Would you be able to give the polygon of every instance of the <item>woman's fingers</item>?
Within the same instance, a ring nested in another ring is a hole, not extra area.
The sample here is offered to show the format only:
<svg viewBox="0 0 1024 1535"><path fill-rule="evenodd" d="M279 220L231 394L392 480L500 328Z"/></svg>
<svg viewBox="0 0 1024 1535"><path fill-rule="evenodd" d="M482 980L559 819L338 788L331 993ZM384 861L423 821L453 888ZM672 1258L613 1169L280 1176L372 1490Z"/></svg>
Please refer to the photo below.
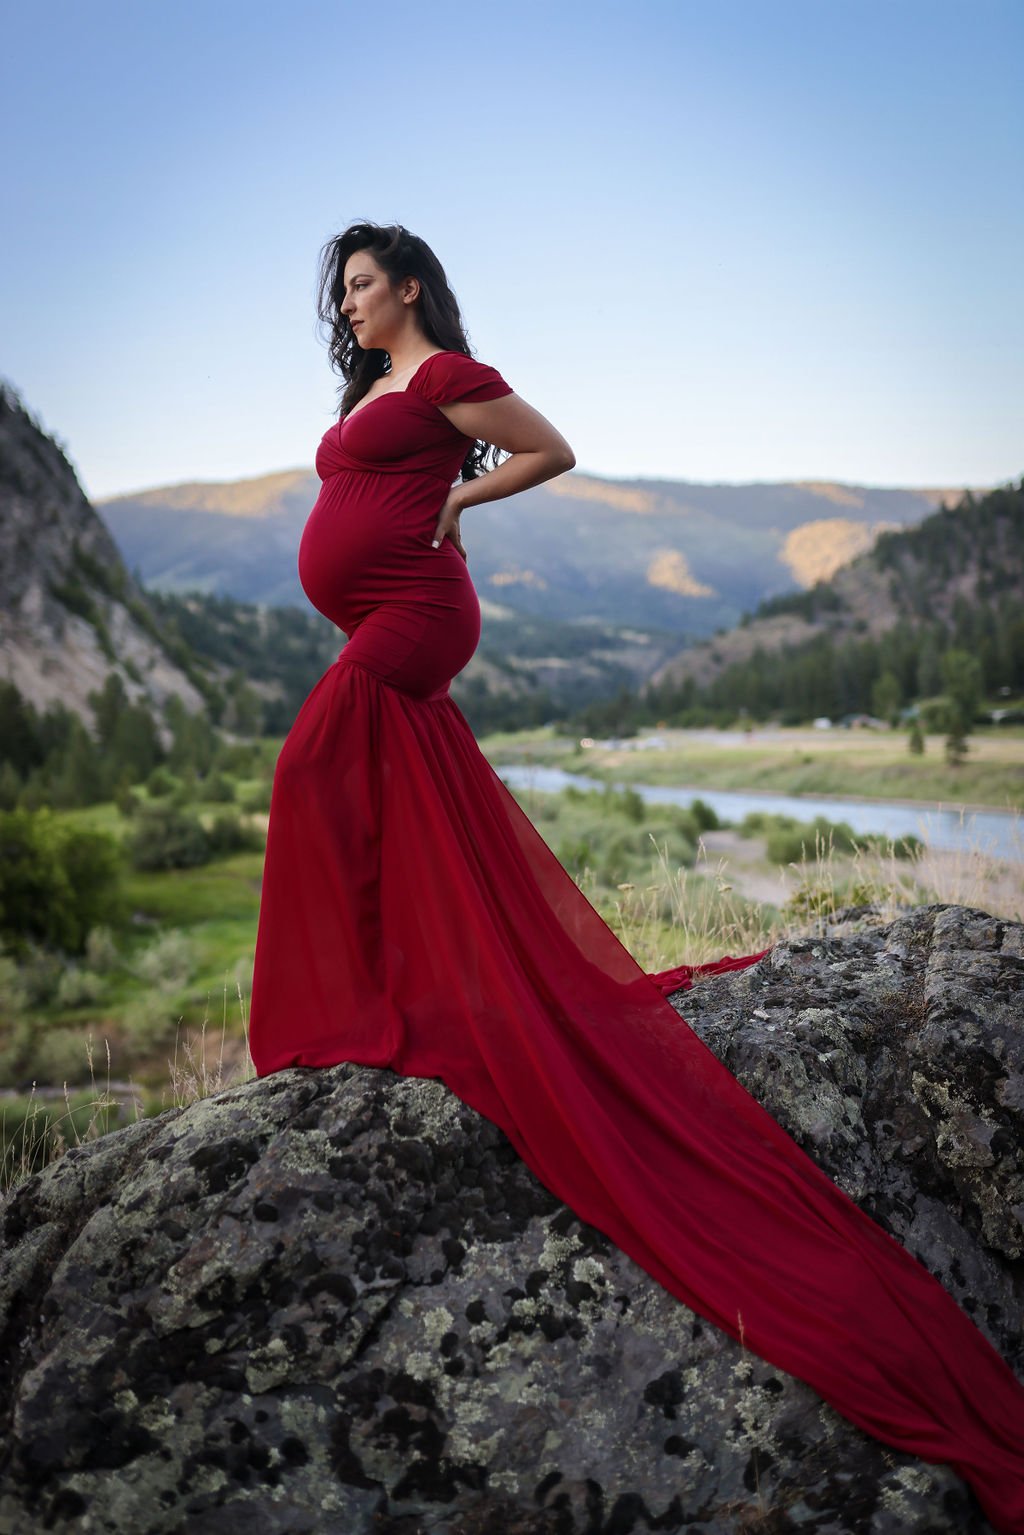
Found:
<svg viewBox="0 0 1024 1535"><path fill-rule="evenodd" d="M446 504L441 513L433 536L432 547L438 548L445 537L449 538L462 558L468 561L468 556L461 539L460 522L460 512Z"/></svg>

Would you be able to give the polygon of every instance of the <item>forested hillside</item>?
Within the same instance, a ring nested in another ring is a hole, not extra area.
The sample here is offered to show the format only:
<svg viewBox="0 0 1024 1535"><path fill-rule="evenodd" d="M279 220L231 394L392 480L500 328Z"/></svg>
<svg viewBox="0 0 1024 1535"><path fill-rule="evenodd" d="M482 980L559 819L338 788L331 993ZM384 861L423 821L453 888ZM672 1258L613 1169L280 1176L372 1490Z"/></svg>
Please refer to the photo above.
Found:
<svg viewBox="0 0 1024 1535"><path fill-rule="evenodd" d="M978 665L978 694L991 700L1017 698L1024 690L1024 478L976 498L968 491L957 506L935 512L917 527L883 534L874 547L831 579L803 592L766 601L736 628L669 661L637 698L622 695L610 708L588 712L590 726L631 720L691 723L746 714L758 719L777 714L785 723L864 712L886 717L940 693L946 685L944 660L950 652L967 653Z"/></svg>
<svg viewBox="0 0 1024 1535"><path fill-rule="evenodd" d="M476 731L535 726L574 707L611 696L622 687L636 687L671 649L670 637L596 623L573 623L533 618L484 600L482 638L477 652L453 681L452 694ZM150 593L149 597L166 631L174 634L202 661L246 680L258 716L253 726L259 733L284 734L313 684L343 649L346 636L304 600L300 606L267 606L204 593Z"/></svg>

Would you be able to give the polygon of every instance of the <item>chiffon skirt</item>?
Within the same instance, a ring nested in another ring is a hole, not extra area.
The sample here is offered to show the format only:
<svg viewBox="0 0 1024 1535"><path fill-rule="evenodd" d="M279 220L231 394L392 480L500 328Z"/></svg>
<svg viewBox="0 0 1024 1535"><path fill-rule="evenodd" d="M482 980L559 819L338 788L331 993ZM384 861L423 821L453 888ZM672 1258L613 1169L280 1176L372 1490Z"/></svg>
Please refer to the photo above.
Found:
<svg viewBox="0 0 1024 1535"><path fill-rule="evenodd" d="M692 977L687 967L645 975L566 872L482 754L447 685L454 659L411 641L406 665L392 625L380 650L372 627L354 637L306 698L280 753L273 786L250 1015L250 1045L257 1073L351 1061L439 1080L498 1126L545 1185L694 1311L776 1366L805 1381L848 1420L900 1451L950 1465L971 1484L990 1521L1006 1535L1024 1535L1024 1387L940 1282L837 1187L679 1017L664 995ZM764 951L698 968L711 971L770 961Z"/></svg>

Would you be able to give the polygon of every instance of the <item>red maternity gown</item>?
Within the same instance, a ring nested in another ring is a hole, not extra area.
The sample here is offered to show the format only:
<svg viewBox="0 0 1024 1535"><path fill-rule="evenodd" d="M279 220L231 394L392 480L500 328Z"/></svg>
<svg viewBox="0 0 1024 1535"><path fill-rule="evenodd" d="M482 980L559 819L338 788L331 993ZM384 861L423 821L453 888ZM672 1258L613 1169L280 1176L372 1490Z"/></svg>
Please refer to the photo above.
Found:
<svg viewBox="0 0 1024 1535"><path fill-rule="evenodd" d="M684 1303L770 1362L805 1381L851 1422L901 1451L950 1464L971 1484L992 1524L1007 1535L1024 1535L1024 1387L940 1282L853 1202L756 1101L671 1007L665 993L689 983L689 968L645 975L566 872L482 754L448 687L479 644L480 610L467 564L449 539L431 548L437 518L471 443L436 407L442 402L494 399L513 391L494 368L447 350L427 357L405 388L362 403L324 434L315 458L322 489L301 536L299 578L312 604L350 637L341 654L314 685L282 746L274 777L251 998L250 1049L258 1073L352 1061L441 1081L500 1127L543 1183ZM761 959L756 953L697 969L733 969ZM515 539L515 502L509 503L509 543Z"/></svg>

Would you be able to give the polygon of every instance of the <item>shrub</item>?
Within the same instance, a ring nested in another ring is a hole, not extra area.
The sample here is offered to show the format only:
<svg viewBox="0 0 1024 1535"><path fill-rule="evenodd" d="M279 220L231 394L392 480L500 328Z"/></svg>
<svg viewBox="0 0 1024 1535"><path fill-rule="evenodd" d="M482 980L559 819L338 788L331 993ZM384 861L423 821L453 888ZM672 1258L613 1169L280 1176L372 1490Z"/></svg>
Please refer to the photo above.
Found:
<svg viewBox="0 0 1024 1535"><path fill-rule="evenodd" d="M245 742L233 742L222 741L217 744L216 763L218 770L241 775L252 772L259 764L260 751L257 745Z"/></svg>
<svg viewBox="0 0 1024 1535"><path fill-rule="evenodd" d="M134 868L147 871L198 866L208 861L210 854L209 840L198 818L176 806L145 805L141 807L136 820L136 828L129 842L129 852Z"/></svg>
<svg viewBox="0 0 1024 1535"><path fill-rule="evenodd" d="M218 814L207 834L212 856L223 856L237 851L262 849L264 845L264 838L260 830L242 821L237 814Z"/></svg>
<svg viewBox="0 0 1024 1535"><path fill-rule="evenodd" d="M12 1024L22 1017L29 1005L29 990L26 980L14 959L6 954L0 954L0 1016L7 1024Z"/></svg>
<svg viewBox="0 0 1024 1535"><path fill-rule="evenodd" d="M186 984L194 970L196 959L196 951L194 941L181 929L173 929L159 935L147 948L134 956L129 967L133 974L150 985L164 991L176 991Z"/></svg>
<svg viewBox="0 0 1024 1535"><path fill-rule="evenodd" d="M31 1078L41 1084L59 1086L64 1082L75 1083L89 1080L90 1072L85 1035L81 1028L58 1026L35 1032L32 1044L30 1058L26 1063Z"/></svg>
<svg viewBox="0 0 1024 1535"><path fill-rule="evenodd" d="M126 819L133 818L141 802L140 798L127 783L122 783L115 789L114 800L119 813Z"/></svg>
<svg viewBox="0 0 1024 1535"><path fill-rule="evenodd" d="M238 797L239 806L244 812L251 813L267 812L270 808L272 788L272 783L268 781L252 786L243 791Z"/></svg>
<svg viewBox="0 0 1024 1535"><path fill-rule="evenodd" d="M621 809L628 819L637 823L642 823L645 819L647 807L643 798L635 789L627 787L621 794Z"/></svg>
<svg viewBox="0 0 1024 1535"><path fill-rule="evenodd" d="M233 781L220 772L212 772L197 785L200 798L206 802L233 802L236 798L236 787Z"/></svg>
<svg viewBox="0 0 1024 1535"><path fill-rule="evenodd" d="M77 965L72 965L64 970L57 987L56 998L58 1005L71 1008L91 1004L97 1002L104 991L104 983L101 977L94 972Z"/></svg>
<svg viewBox="0 0 1024 1535"><path fill-rule="evenodd" d="M118 842L108 834L62 824L47 808L35 812L22 809L0 813L0 930L19 956L33 940L74 953L82 952L87 932L97 921L120 916L122 859Z"/></svg>
<svg viewBox="0 0 1024 1535"><path fill-rule="evenodd" d="M120 953L110 927L105 925L97 925L90 929L86 939L85 952L86 961L90 969L100 974L107 974L120 963Z"/></svg>
<svg viewBox="0 0 1024 1535"><path fill-rule="evenodd" d="M26 991L27 1003L31 1009L45 1006L54 1000L66 962L64 956L58 952L48 949L41 944L29 940L19 960L19 973Z"/></svg>
<svg viewBox="0 0 1024 1535"><path fill-rule="evenodd" d="M664 859L670 869L692 865L696 850L695 840L687 834L688 830L676 819L656 821L642 828L623 830L615 833L604 843L599 869L600 876L606 883L616 884L631 876L646 880L653 865Z"/></svg>
<svg viewBox="0 0 1024 1535"><path fill-rule="evenodd" d="M149 794L156 798L167 796L173 793L180 785L178 778L163 766L157 766L150 773L145 782Z"/></svg>
<svg viewBox="0 0 1024 1535"><path fill-rule="evenodd" d="M688 807L689 814L693 819L698 831L713 830L719 829L721 824L719 816L712 807L700 798L695 798Z"/></svg>
<svg viewBox="0 0 1024 1535"><path fill-rule="evenodd" d="M95 924L123 917L123 895L122 878L124 862L120 843L109 834L92 829L63 829L61 835L61 854L73 891L78 932L73 952L82 952L89 932Z"/></svg>
<svg viewBox="0 0 1024 1535"><path fill-rule="evenodd" d="M792 817L780 816L776 818L779 824L767 830L766 851L768 858L775 863L799 862L804 856L814 858L817 840L827 847L830 843L834 851L852 851L858 839L847 822L834 823L819 815L810 822L801 822Z"/></svg>
<svg viewBox="0 0 1024 1535"><path fill-rule="evenodd" d="M161 1045L170 1043L175 1037L178 1021L172 1010L166 995L152 991L135 998L125 1010L122 1016L122 1026L130 1042L141 1052L148 1053Z"/></svg>
<svg viewBox="0 0 1024 1535"><path fill-rule="evenodd" d="M555 856L571 876L576 878L593 862L593 847L586 837L561 842L555 850Z"/></svg>

